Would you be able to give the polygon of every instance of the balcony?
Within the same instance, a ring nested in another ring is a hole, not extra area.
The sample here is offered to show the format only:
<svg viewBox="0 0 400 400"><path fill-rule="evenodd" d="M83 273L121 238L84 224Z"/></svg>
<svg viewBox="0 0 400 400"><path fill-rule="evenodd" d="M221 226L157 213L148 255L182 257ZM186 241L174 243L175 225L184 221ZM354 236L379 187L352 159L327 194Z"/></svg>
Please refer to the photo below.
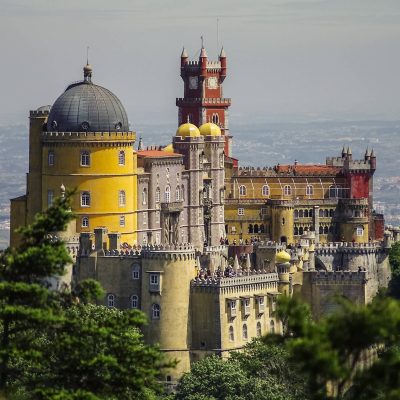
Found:
<svg viewBox="0 0 400 400"><path fill-rule="evenodd" d="M174 202L162 202L161 205L161 210L162 212L171 213L175 213L183 211L183 201L176 201Z"/></svg>

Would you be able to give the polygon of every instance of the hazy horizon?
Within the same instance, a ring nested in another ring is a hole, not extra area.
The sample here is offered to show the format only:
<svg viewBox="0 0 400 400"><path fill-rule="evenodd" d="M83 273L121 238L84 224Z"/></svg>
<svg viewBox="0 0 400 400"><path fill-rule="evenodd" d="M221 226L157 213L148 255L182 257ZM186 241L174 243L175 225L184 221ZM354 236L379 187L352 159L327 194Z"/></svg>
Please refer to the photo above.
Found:
<svg viewBox="0 0 400 400"><path fill-rule="evenodd" d="M222 43L228 56L228 76L224 83L224 96L232 98L231 115L248 123L257 118L266 118L273 121L333 119L352 120L399 119L400 89L400 54L398 50L400 34L400 2L396 0L344 0L330 1L318 0L216 1L206 0L200 3L180 0L150 1L117 1L95 0L60 2L45 0L2 0L0 7L0 33L4 39L0 44L3 60L0 70L0 123L27 122L28 110L47 104L52 104L69 83L82 78L82 67L86 60L86 46L90 47L89 57L94 69L93 81L112 90L123 102L133 127L149 120L172 121L177 117L175 98L182 96L183 86L179 74L179 58L183 44L191 57L195 58L200 47L200 35L204 36L208 57L215 60ZM217 17L220 22L217 38Z"/></svg>

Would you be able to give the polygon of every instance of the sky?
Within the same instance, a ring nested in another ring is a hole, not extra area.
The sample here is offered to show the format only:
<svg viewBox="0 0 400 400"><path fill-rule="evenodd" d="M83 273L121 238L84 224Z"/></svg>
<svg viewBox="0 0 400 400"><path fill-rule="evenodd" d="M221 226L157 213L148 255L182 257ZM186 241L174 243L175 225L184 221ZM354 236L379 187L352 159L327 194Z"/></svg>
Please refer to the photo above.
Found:
<svg viewBox="0 0 400 400"><path fill-rule="evenodd" d="M113 0L0 0L0 124L27 122L28 111L55 101L69 83L82 79L82 68L86 61L86 50L89 45L89 60L93 67L93 82L112 90L123 102L133 127L149 121L160 122L177 120L175 97L182 97L183 87L179 73L180 53L184 45L190 56L197 59L202 35L209 58L216 60L222 44L227 54L228 76L224 83L224 96L232 98L231 116L248 124L253 119L271 118L280 121L300 118L317 119L400 119L400 0Z"/></svg>

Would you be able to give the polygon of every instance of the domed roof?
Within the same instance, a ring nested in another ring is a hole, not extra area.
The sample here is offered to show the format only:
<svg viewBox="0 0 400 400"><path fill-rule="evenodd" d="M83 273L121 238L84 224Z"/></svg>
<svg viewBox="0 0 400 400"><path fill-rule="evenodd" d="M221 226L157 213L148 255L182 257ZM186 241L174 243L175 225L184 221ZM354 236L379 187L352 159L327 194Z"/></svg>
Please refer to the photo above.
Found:
<svg viewBox="0 0 400 400"><path fill-rule="evenodd" d="M286 263L290 262L291 259L291 255L287 252L283 250L282 250L276 254L275 259L275 263L281 264L282 263Z"/></svg>
<svg viewBox="0 0 400 400"><path fill-rule="evenodd" d="M194 125L188 122L181 125L179 127L176 133L176 136L188 137L189 136L193 137L200 136L200 132L198 128Z"/></svg>
<svg viewBox="0 0 400 400"><path fill-rule="evenodd" d="M57 99L51 108L47 124L48 131L69 132L102 132L129 131L129 126L127 114L120 100L110 91L103 87L93 84L91 80L92 68L89 64L84 67L84 80L80 82L68 86L64 93Z"/></svg>
<svg viewBox="0 0 400 400"><path fill-rule="evenodd" d="M212 123L205 123L199 127L200 134L204 136L210 136L208 135L215 136L220 136L221 134L221 130L216 124Z"/></svg>

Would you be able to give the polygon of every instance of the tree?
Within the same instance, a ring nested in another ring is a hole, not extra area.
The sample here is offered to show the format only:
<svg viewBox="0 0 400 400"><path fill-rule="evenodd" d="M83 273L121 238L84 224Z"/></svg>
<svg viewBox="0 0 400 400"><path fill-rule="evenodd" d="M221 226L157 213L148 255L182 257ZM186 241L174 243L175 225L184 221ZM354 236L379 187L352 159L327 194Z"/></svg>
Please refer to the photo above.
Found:
<svg viewBox="0 0 400 400"><path fill-rule="evenodd" d="M308 377L309 387L312 399L343 399L346 394L349 399L373 398L365 395L376 391L390 393L398 388L392 384L400 381L399 369L391 370L388 365L400 365L399 353L394 346L399 345L400 311L400 305L398 301L389 298L377 297L374 301L366 306L356 306L347 301L340 300L341 308L336 312L316 322L304 317L304 313L293 311L299 308L298 301L294 299L281 298L279 302L280 313L288 315L289 334L285 340L287 348L290 352L291 358ZM372 369L364 365L364 369L360 368L363 359L371 353L375 348L380 349L380 357L374 360ZM371 374L375 369L380 371L380 380L371 379ZM353 384L354 390L348 390ZM357 393L353 398L351 393Z"/></svg>
<svg viewBox="0 0 400 400"><path fill-rule="evenodd" d="M392 246L389 252L389 262L391 268L392 276L391 280L389 284L389 295L397 299L400 299L400 242L395 242Z"/></svg>
<svg viewBox="0 0 400 400"><path fill-rule="evenodd" d="M70 195L55 201L53 206L37 216L32 224L19 229L21 236L21 243L18 248L7 248L0 256L0 391L6 390L9 382L19 375L20 371L10 362L12 358L21 357L34 363L41 358L40 350L33 347L31 342L27 338L27 334L33 330L42 331L45 327L59 322L62 318L61 311L57 304L57 293L49 290L46 278L56 275L60 276L64 274L65 266L72 261L62 241L51 236L52 232L64 230L67 224L73 217L70 211Z"/></svg>

